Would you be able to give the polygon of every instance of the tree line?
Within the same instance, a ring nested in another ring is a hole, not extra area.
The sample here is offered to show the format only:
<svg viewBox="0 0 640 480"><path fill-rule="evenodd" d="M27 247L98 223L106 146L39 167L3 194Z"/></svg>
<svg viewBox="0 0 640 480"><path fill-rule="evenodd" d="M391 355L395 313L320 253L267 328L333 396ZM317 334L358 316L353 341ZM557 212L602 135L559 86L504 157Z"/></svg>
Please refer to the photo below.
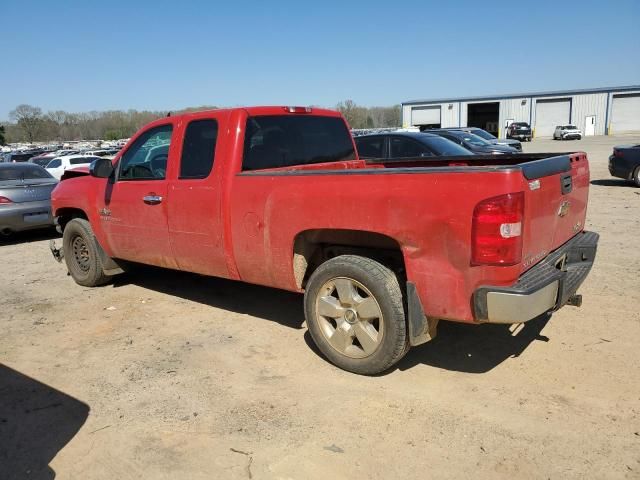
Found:
<svg viewBox="0 0 640 480"><path fill-rule="evenodd" d="M26 104L19 105L9 113L10 121L0 126L0 145L7 143L79 140L115 140L129 137L145 124L167 115L169 111L150 111L126 110L94 111L82 113L71 113L60 110L44 112L39 107ZM335 108L343 114L352 128L398 127L401 122L401 111L399 105L388 107L365 107L356 105L351 99L336 104ZM200 106L187 108L173 113L180 113L217 108L212 106Z"/></svg>

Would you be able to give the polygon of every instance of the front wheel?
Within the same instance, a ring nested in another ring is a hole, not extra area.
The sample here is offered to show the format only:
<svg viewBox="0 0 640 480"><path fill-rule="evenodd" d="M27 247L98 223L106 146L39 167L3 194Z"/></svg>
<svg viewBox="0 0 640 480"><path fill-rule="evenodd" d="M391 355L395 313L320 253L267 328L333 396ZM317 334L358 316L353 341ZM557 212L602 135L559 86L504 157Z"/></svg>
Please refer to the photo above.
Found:
<svg viewBox="0 0 640 480"><path fill-rule="evenodd" d="M65 226L63 234L63 241L64 257L69 273L77 284L88 287L92 287L102 285L110 280L111 276L105 274L103 268L102 261L98 252L98 245L89 222L84 219L77 218L72 220Z"/></svg>
<svg viewBox="0 0 640 480"><path fill-rule="evenodd" d="M640 166L635 169L632 179L636 187L640 187Z"/></svg>
<svg viewBox="0 0 640 480"><path fill-rule="evenodd" d="M317 268L308 281L305 294L305 314L310 335L324 356L338 367L354 373L369 375L377 374L391 367L401 359L408 349L406 325L402 291L397 277L393 271L372 259L354 255L342 255L327 261Z"/></svg>

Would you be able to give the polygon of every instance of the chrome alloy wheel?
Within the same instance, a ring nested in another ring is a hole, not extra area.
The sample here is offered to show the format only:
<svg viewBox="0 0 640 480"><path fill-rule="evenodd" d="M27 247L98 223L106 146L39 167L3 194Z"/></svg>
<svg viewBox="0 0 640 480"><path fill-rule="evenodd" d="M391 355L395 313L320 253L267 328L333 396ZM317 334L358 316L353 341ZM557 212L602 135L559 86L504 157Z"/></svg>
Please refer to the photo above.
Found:
<svg viewBox="0 0 640 480"><path fill-rule="evenodd" d="M316 298L316 316L322 333L328 342L336 351L350 358L364 358L373 354L378 348L382 342L384 321L381 309L376 299L365 286L353 279L344 277L340 277L329 280L321 287Z"/></svg>

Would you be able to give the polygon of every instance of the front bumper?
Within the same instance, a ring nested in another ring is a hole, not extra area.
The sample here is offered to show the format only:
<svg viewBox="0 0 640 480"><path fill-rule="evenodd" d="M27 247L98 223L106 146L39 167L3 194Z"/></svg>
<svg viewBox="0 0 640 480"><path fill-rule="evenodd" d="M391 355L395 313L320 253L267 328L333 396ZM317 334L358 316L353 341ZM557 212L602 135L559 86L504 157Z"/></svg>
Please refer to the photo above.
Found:
<svg viewBox="0 0 640 480"><path fill-rule="evenodd" d="M581 133L568 133L566 134L562 134L562 139L564 140L581 139L582 135Z"/></svg>
<svg viewBox="0 0 640 480"><path fill-rule="evenodd" d="M557 310L568 303L588 274L594 262L599 235L593 232L582 232L550 254L546 258L522 275L514 285L509 287L487 286L480 287L474 292L473 301L475 317L478 322L503 323L521 323L535 318L544 313Z"/></svg>
<svg viewBox="0 0 640 480"><path fill-rule="evenodd" d="M10 230L14 232L44 227L53 226L53 219L51 213L51 204L49 199L44 201L28 202L9 205L0 207L0 230Z"/></svg>

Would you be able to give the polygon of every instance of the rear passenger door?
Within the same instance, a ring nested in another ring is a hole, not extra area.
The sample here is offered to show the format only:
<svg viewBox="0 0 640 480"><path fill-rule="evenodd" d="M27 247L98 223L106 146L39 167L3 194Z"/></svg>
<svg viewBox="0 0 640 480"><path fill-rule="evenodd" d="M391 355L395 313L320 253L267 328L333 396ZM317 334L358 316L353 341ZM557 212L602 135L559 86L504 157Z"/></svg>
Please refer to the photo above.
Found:
<svg viewBox="0 0 640 480"><path fill-rule="evenodd" d="M390 137L390 158L404 158L427 157L433 156L433 153L424 145L412 139L403 137Z"/></svg>
<svg viewBox="0 0 640 480"><path fill-rule="evenodd" d="M169 186L168 223L172 253L180 270L222 277L228 277L223 245L223 231L221 219L221 171L220 158L223 153L224 142L219 141L228 114L208 112L202 116L191 117L180 127L183 133L178 168L175 177L171 179Z"/></svg>

